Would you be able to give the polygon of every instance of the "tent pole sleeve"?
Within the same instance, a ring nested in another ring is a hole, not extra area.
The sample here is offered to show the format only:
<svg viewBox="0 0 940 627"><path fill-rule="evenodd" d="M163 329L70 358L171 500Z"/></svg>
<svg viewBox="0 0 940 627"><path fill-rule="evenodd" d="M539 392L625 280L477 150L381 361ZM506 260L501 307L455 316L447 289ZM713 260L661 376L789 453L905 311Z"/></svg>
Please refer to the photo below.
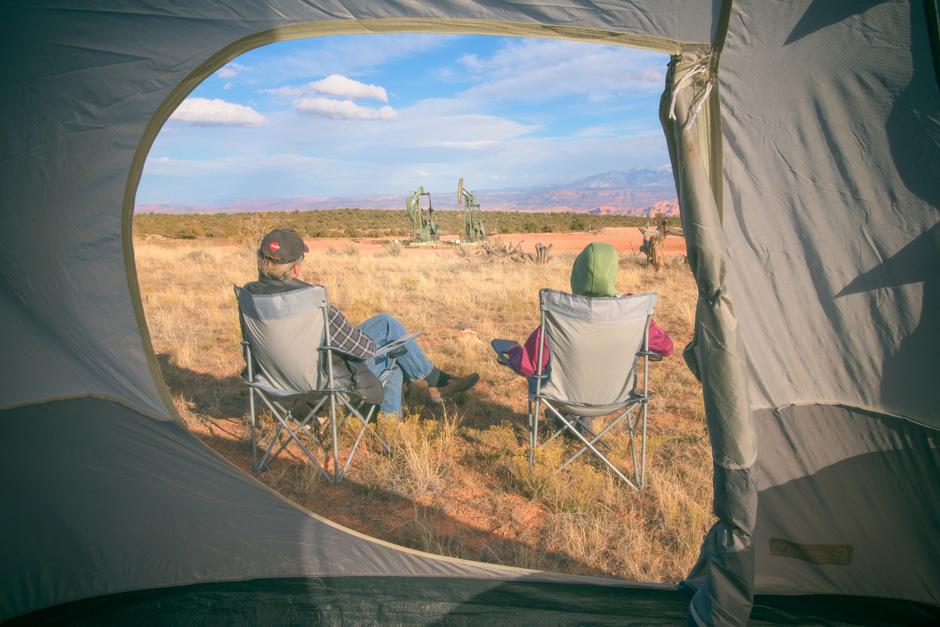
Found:
<svg viewBox="0 0 940 627"><path fill-rule="evenodd" d="M721 148L717 141L704 144L701 125L718 126L712 110L693 118L706 93L717 94L713 50L703 47L690 48L671 59L660 111L676 182L689 261L698 289L694 336L683 353L690 368L701 382L714 464L714 508L718 521L705 539L698 562L684 583L696 591L693 598L694 614L703 624L745 625L753 603L754 554L751 537L756 521L757 492L752 469L756 456L756 441L744 373L745 358L738 339L737 320L725 280L727 272L725 239L721 214L713 185L716 163L711 163L712 173L708 172L708 155ZM709 130L708 136L714 141L714 130Z"/></svg>

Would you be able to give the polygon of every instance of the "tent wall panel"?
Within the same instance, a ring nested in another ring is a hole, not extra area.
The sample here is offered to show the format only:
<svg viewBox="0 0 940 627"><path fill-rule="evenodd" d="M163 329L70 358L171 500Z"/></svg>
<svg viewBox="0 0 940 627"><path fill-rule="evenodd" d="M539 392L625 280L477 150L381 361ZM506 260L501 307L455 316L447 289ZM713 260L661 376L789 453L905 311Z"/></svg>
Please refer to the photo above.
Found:
<svg viewBox="0 0 940 627"><path fill-rule="evenodd" d="M910 599L940 605L940 560L940 536L936 532L940 527L940 433L901 419L840 407L814 405L789 407L777 412L759 412L756 416L762 444L757 469L760 513L753 540L756 551L756 592L771 594L806 594L825 589L848 595L869 596L876 589L880 597Z"/></svg>
<svg viewBox="0 0 940 627"><path fill-rule="evenodd" d="M731 262L728 282L738 311L747 352L752 403L757 408L774 408L794 404L842 404L897 415L940 429L940 387L935 384L940 337L937 284L940 261L940 189L934 173L940 171L940 96L934 74L922 3L886 2L829 3L808 1L781 3L736 2L721 63L720 90L725 143L725 223Z"/></svg>
<svg viewBox="0 0 940 627"><path fill-rule="evenodd" d="M752 473L759 491L753 535L744 534L721 572L704 568L722 555L720 522L707 538L700 562L687 583L695 587L727 581L713 593L706 587L695 603L705 620L738 622L741 611L726 612L736 598L722 595L738 586L746 588L753 568L753 592L819 592L916 598L937 604L940 574L925 556L937 510L919 505L916 486L937 474L937 459L927 446L862 453L843 447L844 431L830 427L836 421L861 437L887 441L885 415L903 416L922 442L931 441L940 422L940 389L932 381L940 352L940 321L932 295L940 266L937 223L938 187L929 183L940 166L940 97L934 77L923 7L918 3L832 3L818 2L770 3L737 1L732 4L726 43L721 53L717 85L723 143L722 213L728 273L719 296L734 304L753 422L717 439L727 444L761 427L764 433L790 433L790 446L760 444ZM715 504L722 519L749 521L749 490L735 492L732 472L716 466ZM769 554L773 540L780 554L854 546L857 555L852 565L807 565L797 558ZM890 564L891 555L871 548L871 533L881 531L905 546L894 554L907 558ZM864 408L883 417L880 421L846 420L844 407ZM768 476L796 468L798 472L782 485L761 486ZM879 478L889 466L902 485L893 493ZM878 516L881 505L898 509L894 515ZM813 406L815 410L785 411L790 405ZM709 424L720 424L718 410L709 412ZM799 448L791 442L812 440L813 447ZM710 375L725 378L732 370L722 368ZM817 465L819 450L827 453L826 464Z"/></svg>

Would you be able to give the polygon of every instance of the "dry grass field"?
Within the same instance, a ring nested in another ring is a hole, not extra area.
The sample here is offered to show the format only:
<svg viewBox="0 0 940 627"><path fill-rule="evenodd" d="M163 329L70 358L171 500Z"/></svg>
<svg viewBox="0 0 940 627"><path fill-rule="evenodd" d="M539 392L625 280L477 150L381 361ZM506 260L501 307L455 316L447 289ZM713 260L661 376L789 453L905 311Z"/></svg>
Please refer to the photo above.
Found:
<svg viewBox="0 0 940 627"><path fill-rule="evenodd" d="M482 383L440 411L424 406L421 382L410 386L405 421L383 420L378 427L392 445L391 454L367 446L355 458L351 475L337 487L323 481L295 450L289 449L258 479L310 510L373 537L440 554L530 568L658 582L678 582L691 567L710 521L711 467L700 389L678 354L652 366L647 488L640 493L627 488L586 455L557 475L552 465L567 444L560 439L541 453L534 474L528 469L525 432L526 382L496 362L488 343L495 337L524 339L538 321L538 287L568 289L568 274L575 253L562 244L551 263L538 265L482 256L470 248L404 249L311 241L302 278L325 285L332 301L355 323L381 311L393 312L409 329L425 332L420 344L439 367L456 373L479 371ZM203 240L175 241L149 238L135 241L138 276L151 336L173 399L190 429L214 449L247 472L250 468L246 391L240 383L240 335L232 286L256 277L254 252L243 244ZM622 260L618 286L623 291L657 291L660 296L656 319L672 336L679 352L691 337L696 289L684 263L655 272L621 247ZM622 228L591 234L595 241L623 240ZM564 236L540 234L545 244Z"/></svg>

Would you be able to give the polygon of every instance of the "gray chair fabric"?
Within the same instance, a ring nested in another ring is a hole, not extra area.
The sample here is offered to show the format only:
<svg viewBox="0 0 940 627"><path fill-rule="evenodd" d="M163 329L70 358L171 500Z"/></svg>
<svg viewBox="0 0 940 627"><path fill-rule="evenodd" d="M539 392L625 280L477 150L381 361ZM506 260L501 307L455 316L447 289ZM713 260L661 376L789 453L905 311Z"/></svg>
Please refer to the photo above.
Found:
<svg viewBox="0 0 940 627"><path fill-rule="evenodd" d="M535 450L539 445L539 420L542 408L562 426L544 441L549 442L567 431L583 444L559 468L563 468L589 450L626 484L638 490L645 483L647 406L648 398L648 326L658 298L655 293L616 297L584 297L543 288L540 292L541 321L540 330L551 352L551 364L546 372L541 371L542 355L537 356L538 371L534 378L534 392L530 384L529 440L530 448L530 466L535 467ZM600 449L608 447L603 437L625 424L632 464L632 479ZM615 417L599 432L594 431L592 418L616 413ZM636 390L638 360L643 359L644 373L641 390ZM643 441L639 455L636 448L637 440Z"/></svg>
<svg viewBox="0 0 940 627"><path fill-rule="evenodd" d="M382 398L390 370L395 367L395 358L390 359L386 371L377 377L359 361L355 370L340 368L345 362L332 350L328 325L329 306L325 289L316 284L293 290L271 294L254 294L240 287L234 288L239 307L248 376L245 382L249 389L253 471L260 472L293 441L327 480L337 483L343 479ZM333 463L331 472L310 452L310 445L322 443L313 420L321 409L328 411ZM271 412L278 424L259 461L257 441L256 396ZM360 427L348 452L342 457L339 442L343 424L351 416L359 420ZM381 349L393 355L411 335ZM345 407L347 419L337 422L337 407ZM388 444L371 432L387 450Z"/></svg>
<svg viewBox="0 0 940 627"><path fill-rule="evenodd" d="M252 382L266 387L277 395L310 393L322 389L326 380L324 364L319 348L324 344L327 297L325 289L321 286L312 285L304 288L276 294L254 294L235 286L242 325L243 337L251 345L251 353L257 368Z"/></svg>
<svg viewBox="0 0 940 627"><path fill-rule="evenodd" d="M552 356L550 377L541 388L542 397L555 402L562 411L580 416L599 416L608 414L623 406L630 400L636 378L636 356L643 347L648 320L655 310L656 293L648 293L610 298L577 296L544 288L539 294L545 330Z"/></svg>

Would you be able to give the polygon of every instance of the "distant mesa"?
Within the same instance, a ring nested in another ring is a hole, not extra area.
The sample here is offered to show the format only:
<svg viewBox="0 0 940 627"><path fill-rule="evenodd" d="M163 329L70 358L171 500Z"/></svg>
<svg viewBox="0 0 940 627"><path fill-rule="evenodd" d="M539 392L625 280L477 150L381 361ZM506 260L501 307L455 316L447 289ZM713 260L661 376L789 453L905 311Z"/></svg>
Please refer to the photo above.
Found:
<svg viewBox="0 0 940 627"><path fill-rule="evenodd" d="M679 215L679 206L677 200L663 200L658 201L647 207L627 207L607 205L596 207L587 212L594 215L617 215L653 217L660 215L671 217Z"/></svg>
<svg viewBox="0 0 940 627"><path fill-rule="evenodd" d="M668 166L661 168L646 168L623 171L610 171L580 179L571 183L555 186L486 190L475 190L483 211L562 212L587 213L597 215L655 216L660 213L670 216L678 215L678 204L671 170ZM139 213L171 213L175 214L286 211L305 211L340 208L383 209L402 209L407 190L403 189L401 194L391 194L364 196L316 196L274 199L255 199L212 205L138 204L135 209ZM454 190L431 190L435 209L444 210L456 210Z"/></svg>
<svg viewBox="0 0 940 627"><path fill-rule="evenodd" d="M659 190L674 190L674 182L671 167L666 166L661 168L654 168L632 169L628 171L610 171L584 178L567 185L567 187L582 189L640 189L647 188Z"/></svg>

